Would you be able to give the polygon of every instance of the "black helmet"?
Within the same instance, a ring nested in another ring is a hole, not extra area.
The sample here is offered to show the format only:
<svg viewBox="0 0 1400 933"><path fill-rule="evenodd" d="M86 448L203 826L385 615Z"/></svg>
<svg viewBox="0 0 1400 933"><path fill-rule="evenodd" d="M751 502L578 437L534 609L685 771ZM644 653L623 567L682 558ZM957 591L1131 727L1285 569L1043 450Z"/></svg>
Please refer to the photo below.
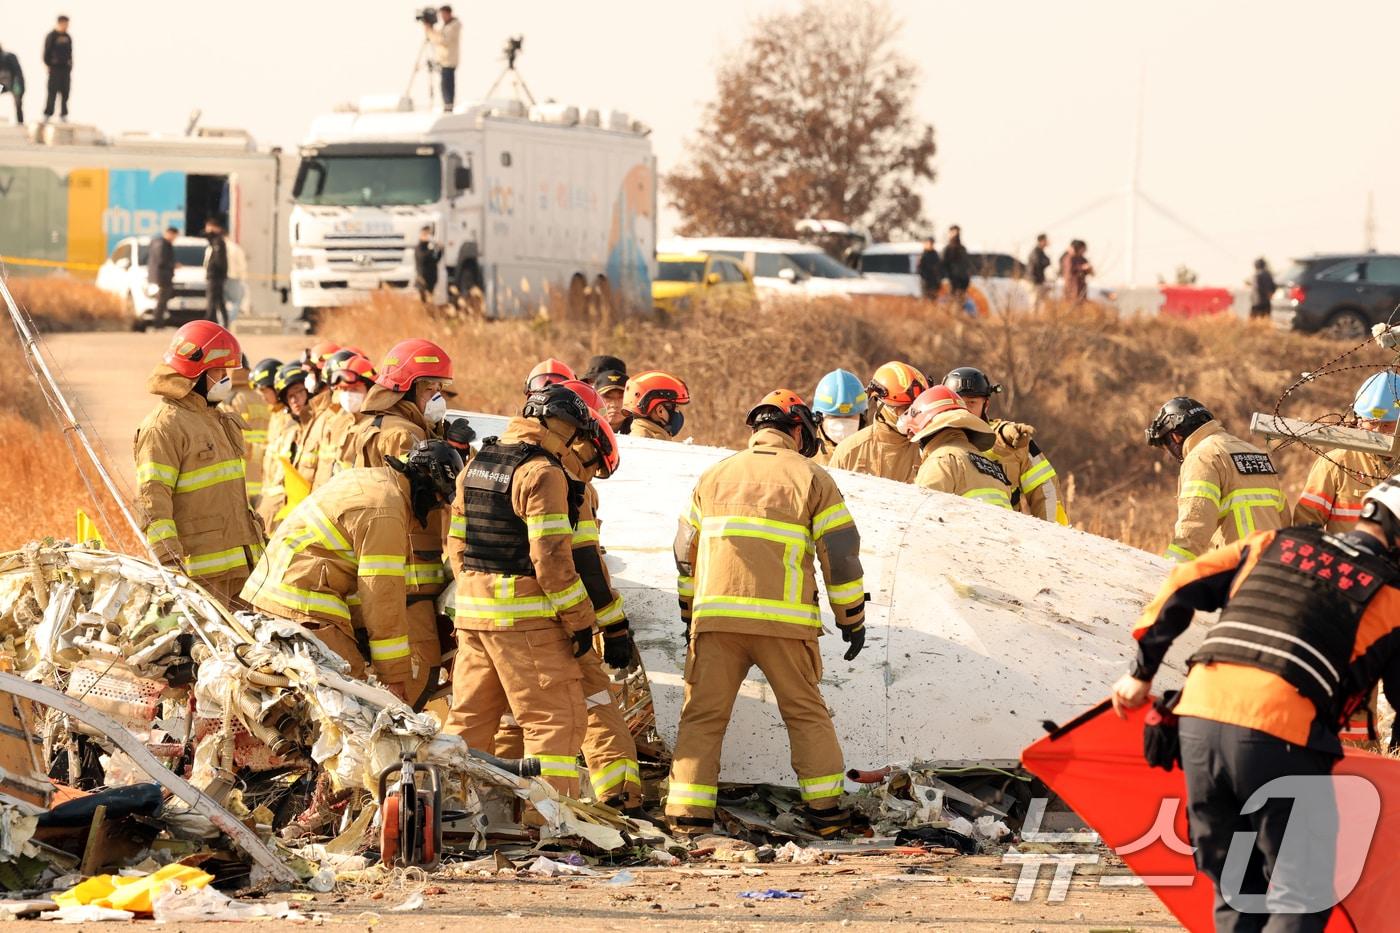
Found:
<svg viewBox="0 0 1400 933"><path fill-rule="evenodd" d="M964 398L988 398L992 395L1001 392L1003 387L999 384L992 384L984 372L974 367L961 367L951 370L945 377L942 384Z"/></svg>
<svg viewBox="0 0 1400 933"><path fill-rule="evenodd" d="M391 457L385 460L386 465L405 475L409 481L413 512L425 528L428 514L434 509L451 501L454 496L457 478L464 465L459 453L444 440L426 439L415 443L402 460Z"/></svg>
<svg viewBox="0 0 1400 933"><path fill-rule="evenodd" d="M252 387L259 388L273 388L277 372L282 366L281 361L274 358L266 358L259 361L256 366L251 368L249 375L249 382Z"/></svg>
<svg viewBox="0 0 1400 933"><path fill-rule="evenodd" d="M587 406L575 392L556 383L528 394L521 412L522 417L542 420L549 419L558 419L570 424L577 428L586 429L592 425L593 418Z"/></svg>
<svg viewBox="0 0 1400 933"><path fill-rule="evenodd" d="M300 360L296 360L285 364L278 368L274 378L273 387L279 400L285 402L286 392L296 384L304 384L307 376L311 375L314 371L311 365Z"/></svg>
<svg viewBox="0 0 1400 933"><path fill-rule="evenodd" d="M1148 445L1174 447L1169 439L1172 434L1179 434L1184 439L1190 436L1195 430L1213 419L1211 412L1201 403L1189 397L1180 396L1171 399L1162 406L1145 432ZM1174 448L1173 453L1180 457Z"/></svg>
<svg viewBox="0 0 1400 933"><path fill-rule="evenodd" d="M580 379L591 384L596 382L597 378L606 373L622 374L624 383L627 375L627 367L625 362L619 357L608 355L597 355L590 358L586 368Z"/></svg>

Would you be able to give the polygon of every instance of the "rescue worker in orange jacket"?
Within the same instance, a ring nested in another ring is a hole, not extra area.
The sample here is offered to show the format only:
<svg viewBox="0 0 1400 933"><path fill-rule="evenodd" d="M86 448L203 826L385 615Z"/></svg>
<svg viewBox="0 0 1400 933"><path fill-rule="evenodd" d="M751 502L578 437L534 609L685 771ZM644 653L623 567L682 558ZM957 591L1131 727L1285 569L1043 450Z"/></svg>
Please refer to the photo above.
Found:
<svg viewBox="0 0 1400 933"><path fill-rule="evenodd" d="M286 414L286 419L270 442L264 458L264 487L258 510L269 533L274 532L288 503L287 472L289 468L299 476L304 485L309 485L314 466L304 462L301 452L305 449L312 419L311 398L306 382L313 372L309 365L299 360L287 363L278 369L274 381L274 391Z"/></svg>
<svg viewBox="0 0 1400 933"><path fill-rule="evenodd" d="M588 728L579 657L593 650L594 608L573 560L572 535L583 493L582 484L570 479L559 461L576 438L592 436L596 420L577 394L557 385L532 394L497 442L486 442L460 476L453 512L461 518L453 532L461 539L460 555L452 561L457 586L454 622L457 639L451 710L446 728L476 748L491 748L503 715L509 712L524 731L525 752L541 760L541 776L562 793L577 797L579 780L575 759Z"/></svg>
<svg viewBox="0 0 1400 933"><path fill-rule="evenodd" d="M879 367L866 388L874 413L869 425L837 444L828 464L831 468L845 469L910 483L914 482L919 466L918 451L897 427L898 420L928 386L928 380L918 369L906 363L892 361Z"/></svg>
<svg viewBox="0 0 1400 933"><path fill-rule="evenodd" d="M629 378L624 390L622 406L627 418L621 432L634 436L663 440L674 440L684 425L684 413L679 409L691 401L686 384L676 376L660 371L647 371Z"/></svg>
<svg viewBox="0 0 1400 933"><path fill-rule="evenodd" d="M1359 518L1363 496L1378 481L1393 473L1391 462L1375 453L1337 448L1320 455L1311 468L1294 509L1293 520L1295 524L1316 524L1333 533L1349 530ZM1375 373L1363 383L1354 399L1353 408L1360 428L1389 436L1394 434L1400 412L1400 375L1392 372Z"/></svg>
<svg viewBox="0 0 1400 933"><path fill-rule="evenodd" d="M844 761L832 720L818 686L822 669L818 639L822 631L813 558L820 562L835 623L849 647L843 658L853 660L865 645L865 598L858 531L836 484L825 470L809 461L817 446L817 427L810 409L793 391L777 389L752 409L746 420L752 431L748 448L708 468L695 485L688 513L681 517L674 548L679 577L678 590L689 649L684 675L685 692L666 801L665 814L678 833L695 834L710 831L718 794L721 746L736 696L751 666L758 665L773 692L788 730L792 761L803 803L797 811L815 833L826 837L849 825L849 814L837 806L843 790Z"/></svg>
<svg viewBox="0 0 1400 933"><path fill-rule="evenodd" d="M192 321L178 329L146 386L159 400L137 429L134 446L138 490L137 507L146 541L162 564L181 569L227 607L235 607L235 597L262 552L262 529L248 502L245 484L244 441L240 422L217 406L232 395L231 371L241 366L239 342L226 330L211 321Z"/></svg>
<svg viewBox="0 0 1400 933"><path fill-rule="evenodd" d="M423 707L435 685L440 656L436 636L427 645L415 640L410 629L406 576L412 527L423 527L432 511L450 502L461 465L460 456L443 441L427 440L414 445L403 459L393 458L382 467L345 470L304 498L287 516L242 592L243 598L262 611L303 622L325 645L350 663L352 676L363 677L368 666L385 686L416 709Z"/></svg>
<svg viewBox="0 0 1400 933"><path fill-rule="evenodd" d="M1002 392L1002 386L991 382L984 372L973 367L961 367L950 371L942 383L961 397L972 413L990 424L995 436L995 444L991 452L992 458L1004 466L1012 488L1012 507L1031 515L1063 525L1069 525L1069 520L1058 487L1056 470L1034 440L1035 428L1031 425L990 418L991 396Z"/></svg>
<svg viewBox="0 0 1400 933"><path fill-rule="evenodd" d="M948 387L940 385L923 392L901 419L900 425L923 458L915 481L917 486L949 493L1000 508L1012 509L1013 484L1002 463L988 455L994 448L995 436L990 425L970 412L961 398Z"/></svg>
<svg viewBox="0 0 1400 933"><path fill-rule="evenodd" d="M577 521L572 528L573 560L594 609L598 631L594 639L595 650L579 657L587 721L582 750L588 768L594 799L634 816L643 817L641 776L634 737L612 691L611 680L603 665L621 671L632 670L639 663L621 595L614 588L602 554L597 513L598 496L592 480L610 477L620 463L615 437L600 409L602 403L594 389L582 381L572 380L558 384L576 393L592 411L598 430L573 439L559 459L570 478L585 484ZM524 756L523 731L508 713L495 737L495 754L509 759ZM449 542L449 559L459 558L466 541L461 538ZM454 534L465 536L465 515L453 513Z"/></svg>
<svg viewBox="0 0 1400 933"><path fill-rule="evenodd" d="M1179 477L1178 514L1172 541L1164 556L1177 561L1193 560L1210 546L1217 531L1227 544L1257 531L1280 528L1288 518L1288 504L1270 456L1261 449L1227 433L1200 402L1187 397L1175 397L1164 404L1146 431L1148 445L1165 447L1181 465Z"/></svg>
<svg viewBox="0 0 1400 933"><path fill-rule="evenodd" d="M243 433L245 469L245 486L250 504L255 508L261 492L263 455L267 445L268 424L271 410L260 391L253 383L254 373L248 372L246 357L241 368L233 372L233 395L219 407L239 420Z"/></svg>
<svg viewBox="0 0 1400 933"><path fill-rule="evenodd" d="M1151 684L1170 646L1189 627L1196 612L1221 612L1189 663L1189 673L1173 711L1179 719L1180 762L1187 782L1187 814L1197 867L1230 892L1256 896L1252 905L1216 894L1216 924L1222 930L1324 930L1332 906L1337 809L1328 782L1315 782L1306 789L1321 794L1310 799L1281 792L1256 802L1254 792L1275 779L1291 775L1328 776L1342 753L1336 730L1381 680L1390 698L1400 686L1400 570L1396 563L1400 532L1400 484L1388 479L1367 493L1356 528L1335 536L1308 525L1257 532L1175 568L1134 629L1138 652L1130 671L1113 686L1112 701L1121 714L1148 701ZM1231 844L1244 836L1258 853L1239 860Z"/></svg>

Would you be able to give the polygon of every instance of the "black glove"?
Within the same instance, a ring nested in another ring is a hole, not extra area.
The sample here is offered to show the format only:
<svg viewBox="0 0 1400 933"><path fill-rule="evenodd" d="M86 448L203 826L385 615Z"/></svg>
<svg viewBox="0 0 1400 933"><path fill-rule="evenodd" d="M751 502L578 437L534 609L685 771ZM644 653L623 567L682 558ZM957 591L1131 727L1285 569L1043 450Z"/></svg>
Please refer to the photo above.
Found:
<svg viewBox="0 0 1400 933"><path fill-rule="evenodd" d="M1149 766L1161 768L1169 772L1181 763L1178 718L1173 711L1179 699L1179 691L1168 691L1155 701L1146 716L1143 734L1144 757Z"/></svg>
<svg viewBox="0 0 1400 933"><path fill-rule="evenodd" d="M632 665L634 644L631 632L625 629L616 634L612 633L617 630L611 627L604 633L603 644L603 660L609 667L620 670L628 670Z"/></svg>
<svg viewBox="0 0 1400 933"><path fill-rule="evenodd" d="M447 425L443 433L443 439L450 445L459 450L465 450L476 437L476 433L466 417L451 420Z"/></svg>
<svg viewBox="0 0 1400 933"><path fill-rule="evenodd" d="M849 661L854 660L862 650L865 643L865 627L863 621L860 625L849 627L839 626L843 641L850 646L843 656L844 660Z"/></svg>
<svg viewBox="0 0 1400 933"><path fill-rule="evenodd" d="M591 627L573 632L571 637L573 644L573 658L580 658L593 648L593 632Z"/></svg>

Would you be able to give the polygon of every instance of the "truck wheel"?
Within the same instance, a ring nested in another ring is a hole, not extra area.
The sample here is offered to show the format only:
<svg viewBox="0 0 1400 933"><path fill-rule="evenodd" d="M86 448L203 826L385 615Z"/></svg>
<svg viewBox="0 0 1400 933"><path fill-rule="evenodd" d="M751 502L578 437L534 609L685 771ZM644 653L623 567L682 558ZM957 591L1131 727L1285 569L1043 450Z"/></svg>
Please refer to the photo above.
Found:
<svg viewBox="0 0 1400 933"><path fill-rule="evenodd" d="M1360 312L1353 310L1341 310L1331 315L1321 331L1324 336L1338 340L1349 340L1355 342L1364 341L1370 334L1370 326L1366 319Z"/></svg>
<svg viewBox="0 0 1400 933"><path fill-rule="evenodd" d="M482 283L478 260L464 258L459 261L454 271L452 284L456 294L453 298L453 302L459 309L464 311L477 310Z"/></svg>
<svg viewBox="0 0 1400 933"><path fill-rule="evenodd" d="M607 278L601 275L595 278L593 286L590 291L589 314L600 318L606 316L610 317L613 309L611 290Z"/></svg>

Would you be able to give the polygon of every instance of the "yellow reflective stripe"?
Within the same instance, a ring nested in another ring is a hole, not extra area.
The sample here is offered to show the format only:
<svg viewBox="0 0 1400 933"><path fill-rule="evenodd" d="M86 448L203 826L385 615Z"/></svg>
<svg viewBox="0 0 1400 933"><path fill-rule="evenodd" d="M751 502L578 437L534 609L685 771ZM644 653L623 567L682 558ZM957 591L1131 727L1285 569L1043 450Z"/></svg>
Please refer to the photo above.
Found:
<svg viewBox="0 0 1400 933"><path fill-rule="evenodd" d="M546 593L547 598L557 611L562 612L588 599L586 590L581 579L576 579L574 584L562 591Z"/></svg>
<svg viewBox="0 0 1400 933"><path fill-rule="evenodd" d="M1197 555L1183 547L1173 544L1168 547L1162 556L1180 562L1185 562L1195 560Z"/></svg>
<svg viewBox="0 0 1400 933"><path fill-rule="evenodd" d="M264 484L260 481L250 481L246 481L246 491L248 496L251 497L257 496L261 494Z"/></svg>
<svg viewBox="0 0 1400 933"><path fill-rule="evenodd" d="M694 619L713 617L743 618L820 627L821 623L819 610L815 606L798 602L750 597L726 596L703 596L696 600L692 615Z"/></svg>
<svg viewBox="0 0 1400 933"><path fill-rule="evenodd" d="M1180 498L1204 498L1219 506L1221 501L1221 488L1215 484L1205 481L1194 480L1186 482L1181 486Z"/></svg>
<svg viewBox="0 0 1400 933"><path fill-rule="evenodd" d="M161 541L178 537L178 531L175 522L171 519L159 519L150 523L145 531L147 544L155 544Z"/></svg>
<svg viewBox="0 0 1400 933"><path fill-rule="evenodd" d="M405 575L405 558L400 555L363 555L358 562L357 575L361 577L376 577L380 576L401 577Z"/></svg>
<svg viewBox="0 0 1400 933"><path fill-rule="evenodd" d="M988 487L976 489L963 493L963 497L987 503L997 507L1008 509L1012 508L1010 497L1004 489Z"/></svg>
<svg viewBox="0 0 1400 933"><path fill-rule="evenodd" d="M268 433L266 429L245 428L242 432L245 442L252 444L265 444L268 437Z"/></svg>
<svg viewBox="0 0 1400 933"><path fill-rule="evenodd" d="M549 617L555 613L548 600L542 597L468 597L459 590L455 606L455 617L480 619L494 621L497 626L506 627L513 625L516 620Z"/></svg>
<svg viewBox="0 0 1400 933"><path fill-rule="evenodd" d="M362 599L357 592L346 597L346 604L351 607L354 607L362 605Z"/></svg>
<svg viewBox="0 0 1400 933"><path fill-rule="evenodd" d="M222 551L199 555L192 555L184 561L186 570L191 577L208 576L243 568L247 566L247 556L243 547L240 546Z"/></svg>
<svg viewBox="0 0 1400 933"><path fill-rule="evenodd" d="M702 523L702 535L708 536L757 538L784 544L793 543L805 549L810 546L811 538L807 527L791 523L747 516L717 516L705 518Z"/></svg>
<svg viewBox="0 0 1400 933"><path fill-rule="evenodd" d="M535 755L541 765L541 775L547 777L577 777L577 764L574 756Z"/></svg>
<svg viewBox="0 0 1400 933"><path fill-rule="evenodd" d="M702 516L698 508L692 504L687 515L684 520L698 531L701 527L702 523Z"/></svg>
<svg viewBox="0 0 1400 933"><path fill-rule="evenodd" d="M623 621L625 617L622 598L620 597L596 612L597 623L601 628Z"/></svg>
<svg viewBox="0 0 1400 933"><path fill-rule="evenodd" d="M573 532L566 514L546 514L537 516L529 516L525 518L525 522L529 539L534 540L542 537L558 535L568 535Z"/></svg>
<svg viewBox="0 0 1400 933"><path fill-rule="evenodd" d="M600 539L599 525L596 521L588 520L583 520L573 529L573 545L575 549L585 545L598 543Z"/></svg>
<svg viewBox="0 0 1400 933"><path fill-rule="evenodd" d="M176 485L179 478L179 472L176 467L151 461L149 461L138 465L137 472L138 485L154 481L173 489Z"/></svg>
<svg viewBox="0 0 1400 933"><path fill-rule="evenodd" d="M837 774L805 779L799 779L799 787L803 801L840 796L843 791L843 774Z"/></svg>
<svg viewBox="0 0 1400 933"><path fill-rule="evenodd" d="M175 492L180 493L188 493L227 482L244 479L245 465L243 458L228 460L195 470L181 473L175 484Z"/></svg>
<svg viewBox="0 0 1400 933"><path fill-rule="evenodd" d="M1221 503L1222 511L1263 506L1269 506L1281 511L1286 509L1286 500L1280 491L1266 487L1236 490L1225 496Z"/></svg>
<svg viewBox="0 0 1400 933"><path fill-rule="evenodd" d="M430 563L411 563L407 565L407 586L419 586L444 584L447 578L445 566L440 562Z"/></svg>
<svg viewBox="0 0 1400 933"><path fill-rule="evenodd" d="M304 500L293 513L307 525L307 530L325 547L354 563L356 558L349 542L312 498L309 498Z"/></svg>
<svg viewBox="0 0 1400 933"><path fill-rule="evenodd" d="M682 576L678 578L677 588L679 597L690 597L694 595L695 591L695 582L693 576Z"/></svg>
<svg viewBox="0 0 1400 933"><path fill-rule="evenodd" d="M410 653L409 638L405 635L399 637L384 639L369 639L370 660L375 661L393 660L408 657Z"/></svg>
<svg viewBox="0 0 1400 933"><path fill-rule="evenodd" d="M718 786L700 785L679 783L672 781L669 786L667 796L667 804L686 804L704 807L713 807L717 804Z"/></svg>
<svg viewBox="0 0 1400 933"><path fill-rule="evenodd" d="M821 512L813 519L811 533L814 539L819 540L826 534L835 529L852 523L853 519L843 501Z"/></svg>
<svg viewBox="0 0 1400 933"><path fill-rule="evenodd" d="M847 603L862 600L865 593L863 578L857 578L856 580L846 583L833 586L828 584L827 591L829 599L834 602Z"/></svg>
<svg viewBox="0 0 1400 933"><path fill-rule="evenodd" d="M1040 459L1038 463L1033 461L1032 467L1023 473L1019 479L1019 484L1023 493L1028 494L1058 475L1048 460Z"/></svg>
<svg viewBox="0 0 1400 933"><path fill-rule="evenodd" d="M257 595L264 595L270 600L287 608L310 614L321 613L350 622L350 613L346 601L332 594L318 592L290 586L284 583L275 583L270 587L260 590Z"/></svg>
<svg viewBox="0 0 1400 933"><path fill-rule="evenodd" d="M465 515L458 515L454 514L451 518L449 528L449 536L460 539L465 540L467 525L467 520Z"/></svg>
<svg viewBox="0 0 1400 933"><path fill-rule="evenodd" d="M635 783L639 783L639 766L637 761L629 759L620 759L597 775L590 775L590 781L597 796L601 797L607 795L607 792L617 787L630 779Z"/></svg>

